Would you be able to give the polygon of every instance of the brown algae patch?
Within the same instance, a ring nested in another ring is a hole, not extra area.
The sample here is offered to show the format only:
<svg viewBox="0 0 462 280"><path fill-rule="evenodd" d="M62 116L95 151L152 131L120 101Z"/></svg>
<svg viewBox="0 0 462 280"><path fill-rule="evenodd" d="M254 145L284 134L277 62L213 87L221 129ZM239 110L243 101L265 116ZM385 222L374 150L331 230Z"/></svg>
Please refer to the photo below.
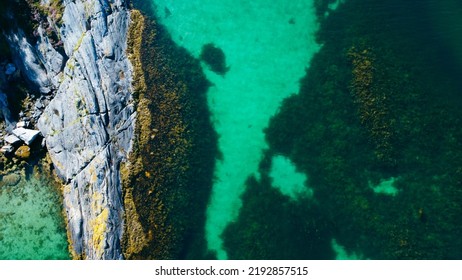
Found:
<svg viewBox="0 0 462 280"><path fill-rule="evenodd" d="M205 94L209 84L201 70L199 62L173 43L163 27L137 10L132 10L128 42L128 54L133 66L134 72L132 84L136 103L137 117L133 149L128 162L121 166L121 175L124 194L125 219L122 246L124 257L130 259L170 259L187 258L189 253L201 254L206 242L201 242L206 204L211 186L211 182L216 151L216 136L211 128ZM188 246L197 246L202 248L188 251Z"/></svg>

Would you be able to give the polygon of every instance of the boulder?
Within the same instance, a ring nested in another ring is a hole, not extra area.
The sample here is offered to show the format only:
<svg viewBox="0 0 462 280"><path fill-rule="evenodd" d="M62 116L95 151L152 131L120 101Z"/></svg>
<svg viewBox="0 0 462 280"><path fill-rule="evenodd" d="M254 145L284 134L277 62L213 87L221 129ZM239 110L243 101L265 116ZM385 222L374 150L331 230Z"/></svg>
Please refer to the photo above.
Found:
<svg viewBox="0 0 462 280"><path fill-rule="evenodd" d="M0 152L4 154L9 154L13 152L14 151L14 147L10 145L6 145L0 148Z"/></svg>
<svg viewBox="0 0 462 280"><path fill-rule="evenodd" d="M9 186L14 186L18 184L21 180L21 176L15 173L11 173L4 176L3 176L2 180L1 180L4 185Z"/></svg>
<svg viewBox="0 0 462 280"><path fill-rule="evenodd" d="M19 143L20 141L21 143L21 139L20 139L14 135L9 135L4 138L4 140L5 142L11 145L15 145Z"/></svg>
<svg viewBox="0 0 462 280"><path fill-rule="evenodd" d="M30 156L30 148L27 146L23 145L16 150L15 155L17 157L21 159L28 159Z"/></svg>
<svg viewBox="0 0 462 280"><path fill-rule="evenodd" d="M40 131L36 130L28 129L20 127L13 130L12 133L26 143L26 145L30 145L37 137L39 135Z"/></svg>
<svg viewBox="0 0 462 280"><path fill-rule="evenodd" d="M16 125L17 128L27 128L29 126L29 122L27 121L19 121Z"/></svg>

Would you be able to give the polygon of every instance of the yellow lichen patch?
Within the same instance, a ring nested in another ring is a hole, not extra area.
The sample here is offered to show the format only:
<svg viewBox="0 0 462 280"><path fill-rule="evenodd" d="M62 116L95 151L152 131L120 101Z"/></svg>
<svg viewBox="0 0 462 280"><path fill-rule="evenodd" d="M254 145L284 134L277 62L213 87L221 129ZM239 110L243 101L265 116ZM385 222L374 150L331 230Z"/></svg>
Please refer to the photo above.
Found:
<svg viewBox="0 0 462 280"><path fill-rule="evenodd" d="M101 258L104 250L105 235L107 227L107 222L109 214L109 211L106 207L103 211L92 220L90 222L91 229L92 235L92 246L95 250L96 258L99 259Z"/></svg>
<svg viewBox="0 0 462 280"><path fill-rule="evenodd" d="M64 195L70 194L71 190L71 186L69 185L65 185L62 187L62 191Z"/></svg>
<svg viewBox="0 0 462 280"><path fill-rule="evenodd" d="M77 42L75 46L74 47L74 52L78 50L80 47L86 34L86 32L83 32Z"/></svg>
<svg viewBox="0 0 462 280"><path fill-rule="evenodd" d="M97 175L96 170L94 164L93 164L89 166L88 171L90 174L90 184L93 184L97 182Z"/></svg>
<svg viewBox="0 0 462 280"><path fill-rule="evenodd" d="M90 225L92 234L92 246L95 250L96 258L100 259L103 253L106 228L107 228L107 220L109 212L108 208L103 209L102 204L103 200L103 196L100 192L94 191L91 197L91 208L93 213L100 213L94 219L90 221Z"/></svg>
<svg viewBox="0 0 462 280"><path fill-rule="evenodd" d="M15 156L21 159L28 159L30 156L31 152L29 147L24 145L16 149Z"/></svg>

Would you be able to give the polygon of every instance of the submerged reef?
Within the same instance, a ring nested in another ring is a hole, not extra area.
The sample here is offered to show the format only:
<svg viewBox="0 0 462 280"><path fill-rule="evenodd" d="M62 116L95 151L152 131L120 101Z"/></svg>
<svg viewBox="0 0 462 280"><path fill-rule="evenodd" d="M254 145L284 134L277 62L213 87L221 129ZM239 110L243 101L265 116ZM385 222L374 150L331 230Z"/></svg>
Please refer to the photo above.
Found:
<svg viewBox="0 0 462 280"><path fill-rule="evenodd" d="M461 68L446 44L435 42L434 37L439 35L432 25L435 9L429 9L431 1L404 1L394 0L383 5L371 0L347 0L325 18L325 10L319 11L321 25L317 37L323 47L313 59L305 77L301 81L300 93L286 99L277 115L273 117L266 132L270 154L287 156L309 177L309 184L313 191L313 201L292 205L315 213L309 215L313 221L305 225L305 232L299 233L304 237L319 229L347 250L363 258L380 259L460 259L462 246L460 221L462 193L460 187L462 180L462 140L460 111L462 86L460 82ZM262 212L263 218L255 218L248 209L259 209L254 204L263 193L273 193L271 200L281 208L279 212L267 215L285 215L285 203L276 195L263 175L261 181L248 180L250 187L244 195L242 212L238 220L226 229L225 244L232 258L258 258L285 257L284 253L274 257L273 251L284 252L285 247L297 245L312 251L304 257L318 259L329 257L324 251L314 248L316 241L300 237L287 244L273 239L291 227L286 226L267 236L265 230L276 230L279 226ZM377 193L370 187L392 179L396 194ZM235 235L239 231L240 244L250 244L251 252L239 247ZM447 32L455 32L462 24L445 27ZM283 226L286 220L282 217L279 223ZM328 6L319 4L318 9Z"/></svg>
<svg viewBox="0 0 462 280"><path fill-rule="evenodd" d="M140 61L134 63L135 71L135 96L137 103L138 120L133 152L130 156L130 164L123 167L126 216L126 225L123 246L126 257L133 259L163 259L204 258L206 251L204 236L205 211L212 183L213 170L217 149L217 137L210 122L205 93L210 86L201 69L199 61L190 56L185 49L176 46L165 29L152 18L134 10L131 19L139 25L132 25L130 32L129 49L132 61Z"/></svg>

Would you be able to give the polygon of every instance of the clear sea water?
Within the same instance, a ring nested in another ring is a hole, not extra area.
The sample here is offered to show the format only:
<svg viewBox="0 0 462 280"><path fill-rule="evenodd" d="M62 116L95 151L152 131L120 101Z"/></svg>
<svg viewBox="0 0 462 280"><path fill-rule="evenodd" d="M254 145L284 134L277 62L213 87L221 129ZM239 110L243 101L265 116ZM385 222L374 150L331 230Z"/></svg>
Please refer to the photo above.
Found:
<svg viewBox="0 0 462 280"><path fill-rule="evenodd" d="M21 177L20 181L15 185L3 185L0 189L0 259L24 260L63 259L69 259L68 243L62 210L62 202L60 198L60 194L56 187L46 180L32 175L28 178L23 174L16 174Z"/></svg>

